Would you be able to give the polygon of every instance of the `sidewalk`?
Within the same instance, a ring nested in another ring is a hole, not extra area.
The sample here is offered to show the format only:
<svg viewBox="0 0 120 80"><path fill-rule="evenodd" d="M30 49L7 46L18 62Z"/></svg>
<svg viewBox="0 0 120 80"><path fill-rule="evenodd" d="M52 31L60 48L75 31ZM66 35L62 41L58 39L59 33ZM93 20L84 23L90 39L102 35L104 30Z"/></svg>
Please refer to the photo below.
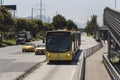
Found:
<svg viewBox="0 0 120 80"><path fill-rule="evenodd" d="M103 52L107 52L107 43L102 45L104 46L98 51L86 59L85 75L85 80L111 80L111 79L102 61L102 56Z"/></svg>
<svg viewBox="0 0 120 80"><path fill-rule="evenodd" d="M95 39L92 38L94 37L88 37L85 33L82 37L81 35L81 44L80 48L84 50L94 46L98 44L95 40Z"/></svg>

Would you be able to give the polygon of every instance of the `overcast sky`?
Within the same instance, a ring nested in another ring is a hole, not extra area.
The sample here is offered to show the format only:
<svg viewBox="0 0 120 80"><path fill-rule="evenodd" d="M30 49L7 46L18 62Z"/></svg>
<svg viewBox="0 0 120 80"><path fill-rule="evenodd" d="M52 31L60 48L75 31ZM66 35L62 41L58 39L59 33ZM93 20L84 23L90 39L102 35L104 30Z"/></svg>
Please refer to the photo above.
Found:
<svg viewBox="0 0 120 80"><path fill-rule="evenodd" d="M90 19L93 14L98 16L98 22L101 26L102 25L102 21L103 11L106 6L113 8L115 8L115 0L42 0L43 4L43 15L46 15L47 17L51 17L51 18L57 14L59 14L63 15L66 19L70 19L76 22L80 23L85 24L88 19ZM17 5L17 9L16 16L23 17L27 16L31 16L31 12L32 8L38 8L40 7L39 2L40 4L40 0L4 0L4 4L8 4L10 5L14 4ZM120 0L116 0L117 2L116 10L120 10ZM35 10L34 13L34 15L38 15L40 14L38 10Z"/></svg>

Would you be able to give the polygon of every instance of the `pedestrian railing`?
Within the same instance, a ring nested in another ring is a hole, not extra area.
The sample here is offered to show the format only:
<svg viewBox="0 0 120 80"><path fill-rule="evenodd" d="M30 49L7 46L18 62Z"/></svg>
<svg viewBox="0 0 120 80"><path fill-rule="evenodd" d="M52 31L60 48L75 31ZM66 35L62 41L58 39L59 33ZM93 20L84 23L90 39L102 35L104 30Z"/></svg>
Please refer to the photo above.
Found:
<svg viewBox="0 0 120 80"><path fill-rule="evenodd" d="M104 24L108 29L109 32L119 46L120 46L120 11L117 11L113 9L106 7L104 10L103 21L104 19Z"/></svg>
<svg viewBox="0 0 120 80"><path fill-rule="evenodd" d="M106 54L102 54L104 55L101 57L103 57L103 61L105 65L105 66L108 71L110 75L112 80L120 80L120 75L119 74L110 62L107 57L108 56L105 57Z"/></svg>

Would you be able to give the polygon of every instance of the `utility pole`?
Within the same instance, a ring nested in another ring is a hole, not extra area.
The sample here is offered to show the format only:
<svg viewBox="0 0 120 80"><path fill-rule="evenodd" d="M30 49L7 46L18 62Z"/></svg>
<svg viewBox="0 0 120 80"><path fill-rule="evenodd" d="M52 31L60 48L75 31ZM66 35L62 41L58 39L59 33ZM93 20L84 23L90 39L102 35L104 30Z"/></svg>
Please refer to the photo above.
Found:
<svg viewBox="0 0 120 80"><path fill-rule="evenodd" d="M13 12L13 16L15 19L16 14L15 16L15 9Z"/></svg>
<svg viewBox="0 0 120 80"><path fill-rule="evenodd" d="M2 2L4 1L1 0L1 5L2 7Z"/></svg>
<svg viewBox="0 0 120 80"><path fill-rule="evenodd" d="M42 20L42 0L40 0L40 20Z"/></svg>
<svg viewBox="0 0 120 80"><path fill-rule="evenodd" d="M115 9L116 7L116 0L115 1Z"/></svg>
<svg viewBox="0 0 120 80"><path fill-rule="evenodd" d="M39 6L40 4L39 8L40 12L39 14L40 16L40 20L42 20L42 16L43 10L46 10L44 9L43 9L43 5L42 0L40 0Z"/></svg>
<svg viewBox="0 0 120 80"><path fill-rule="evenodd" d="M33 21L33 12L34 8L32 8L31 14L31 18Z"/></svg>
<svg viewBox="0 0 120 80"><path fill-rule="evenodd" d="M50 23L50 17L48 15L48 23Z"/></svg>

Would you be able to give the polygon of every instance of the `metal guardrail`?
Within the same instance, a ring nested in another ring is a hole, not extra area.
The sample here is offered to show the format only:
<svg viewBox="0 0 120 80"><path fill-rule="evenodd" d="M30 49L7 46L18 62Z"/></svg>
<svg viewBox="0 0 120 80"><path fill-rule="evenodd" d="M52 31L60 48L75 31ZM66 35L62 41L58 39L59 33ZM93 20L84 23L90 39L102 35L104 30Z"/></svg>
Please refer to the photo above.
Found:
<svg viewBox="0 0 120 80"><path fill-rule="evenodd" d="M112 38L116 41L113 43L117 43L119 45L117 47L111 48L111 46L108 46L108 55L110 59L110 54L113 54L111 55L116 54L116 57L117 55L120 59L120 54L119 50L120 44L120 11L117 11L111 8L106 7L104 10L104 16L103 14L104 18L103 16L104 20L104 26L105 24L108 29L109 34L110 32L109 41L108 39L109 44L107 45L111 45L110 40L112 40ZM107 59L108 58L103 55L103 61L108 71L111 76L112 80L120 80L120 76L109 60ZM115 48L117 51L118 52L115 52Z"/></svg>
<svg viewBox="0 0 120 80"><path fill-rule="evenodd" d="M91 55L97 51L102 47L102 43L100 43L96 45L87 49L86 48L82 54L81 54L80 58L81 62L80 67L80 71L78 80L85 80L85 58L89 57Z"/></svg>
<svg viewBox="0 0 120 80"><path fill-rule="evenodd" d="M117 11L113 9L106 7L104 10L104 16L103 14L104 18L104 25L106 25L108 29L108 31L109 31L111 35L120 47L120 11Z"/></svg>
<svg viewBox="0 0 120 80"><path fill-rule="evenodd" d="M105 65L105 66L107 69L110 75L112 80L120 80L120 76L119 73L118 73L110 62L105 56L105 54L103 54L102 58L103 56L103 61Z"/></svg>

